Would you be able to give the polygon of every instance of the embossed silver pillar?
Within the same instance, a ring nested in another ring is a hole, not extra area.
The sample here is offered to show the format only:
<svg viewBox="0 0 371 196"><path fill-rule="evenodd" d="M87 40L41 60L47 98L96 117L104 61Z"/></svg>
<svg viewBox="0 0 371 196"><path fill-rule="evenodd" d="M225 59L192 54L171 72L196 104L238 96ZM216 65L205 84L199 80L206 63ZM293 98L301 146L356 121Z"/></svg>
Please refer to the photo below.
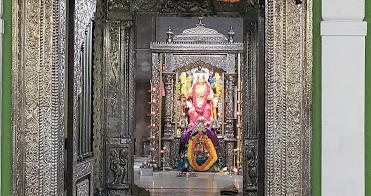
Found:
<svg viewBox="0 0 371 196"><path fill-rule="evenodd" d="M234 99L235 91L235 80L236 74L232 73L228 74L225 74L226 78L227 82L228 80L227 89L226 103L225 118L225 132L224 139L226 147L226 164L228 168L233 167L234 165L234 152L236 140L234 132L235 130L234 123L235 125L235 107L234 103L235 103Z"/></svg>
<svg viewBox="0 0 371 196"><path fill-rule="evenodd" d="M163 100L163 104L165 112L164 115L164 121L165 125L164 130L164 138L169 137L173 137L174 135L174 129L172 123L172 109L173 103L172 105L173 85L173 73L171 72L164 72L163 75L164 86L165 92L165 100Z"/></svg>
<svg viewBox="0 0 371 196"><path fill-rule="evenodd" d="M234 131L235 131L234 127L235 121L235 100L234 102L235 94L235 75L237 74L224 74L226 75L226 79L228 83L227 85L226 85L228 89L226 99L225 98L226 104L225 116L226 120L225 131L225 135L224 135L226 139L234 139L235 137Z"/></svg>
<svg viewBox="0 0 371 196"><path fill-rule="evenodd" d="M242 148L243 154L242 165L243 163L244 193L248 196L254 196L258 194L258 178L263 176L258 176L258 171L264 169L264 163L259 162L258 156L265 156L258 153L258 133L263 134L264 128L264 124L262 120L265 118L264 113L264 99L258 99L259 96L264 98L264 89L258 88L264 84L264 67L258 67L265 63L260 61L265 57L259 56L258 52L261 51L261 47L264 47L260 40L262 35L258 32L258 22L244 23L245 33L245 41L244 62L242 68L242 82L241 86L242 94L242 122L243 126L242 131L243 146ZM260 25L263 25L264 20L260 19ZM264 191L264 187L260 187L259 191Z"/></svg>
<svg viewBox="0 0 371 196"><path fill-rule="evenodd" d="M266 6L265 15L266 22L265 33L265 43L266 53L265 62L266 74L265 97L266 101L265 138L265 155L266 159L265 180L265 195L311 195L311 119L312 93L311 89L312 75L312 0L305 0L300 6L291 0L268 0L264 2Z"/></svg>
<svg viewBox="0 0 371 196"><path fill-rule="evenodd" d="M105 107L104 114L105 118L105 122L104 126L106 131L105 136L105 156L105 186L107 195L117 195L124 196L131 195L131 186L133 182L133 156L134 158L133 145L134 117L135 87L135 82L134 51L135 47L134 42L134 30L131 12L129 12L129 3L121 1L107 1L107 21L105 25L105 33L104 37L105 41L104 51L106 56L105 64L104 85Z"/></svg>
<svg viewBox="0 0 371 196"><path fill-rule="evenodd" d="M13 0L12 5L13 24L12 33L12 127L13 136L12 175L12 195L64 195L64 127L63 121L64 105L64 77L63 79L65 65L60 63L59 51L61 44L59 38L61 25L60 20L60 9L64 6L65 1L52 1L30 0L19 1Z"/></svg>
<svg viewBox="0 0 371 196"><path fill-rule="evenodd" d="M162 167L172 167L171 163L170 154L174 149L171 149L171 143L173 142L174 136L174 126L172 122L172 109L173 103L172 105L173 85L173 72L163 72L163 81L165 92L165 99L163 102L163 106L165 111L164 114L164 119L165 123L164 130L164 135L162 138L163 144L166 150L164 150L162 156L164 156L163 163Z"/></svg>
<svg viewBox="0 0 371 196"><path fill-rule="evenodd" d="M160 113L160 106L159 102L160 98L160 87L160 74L160 57L158 53L152 53L152 78L150 82L151 82L151 114L151 122L150 126L151 130L150 147L150 153L151 159L150 161L154 163L158 163L159 157L159 144L160 146L159 139L159 135Z"/></svg>

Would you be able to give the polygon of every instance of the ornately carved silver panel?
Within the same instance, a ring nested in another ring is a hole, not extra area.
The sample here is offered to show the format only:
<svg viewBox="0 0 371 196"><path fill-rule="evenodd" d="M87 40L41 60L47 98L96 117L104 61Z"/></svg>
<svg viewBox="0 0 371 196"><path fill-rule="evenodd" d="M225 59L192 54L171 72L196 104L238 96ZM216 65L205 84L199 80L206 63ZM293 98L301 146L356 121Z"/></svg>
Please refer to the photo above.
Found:
<svg viewBox="0 0 371 196"><path fill-rule="evenodd" d="M160 94L159 89L161 88L160 85L160 55L157 53L152 53L152 78L150 82L151 84L151 88L153 89L154 88L158 90L153 91L152 89L151 94L151 111L155 113L151 117L150 127L151 133L150 148L151 162L155 162L158 163L159 161L159 133L160 115L159 117L160 111L160 104L159 106Z"/></svg>
<svg viewBox="0 0 371 196"><path fill-rule="evenodd" d="M258 156L265 156L258 154L258 134L263 129L258 128L265 125L259 125L259 119L265 116L258 116L258 103L261 104L263 100L258 100L258 94L265 89L258 89L258 77L261 77L258 68L259 63L258 60L258 51L259 47L264 47L258 45L258 24L255 22L252 23L244 24L245 34L244 58L243 60L241 84L242 98L242 110L244 111L242 115L243 137L242 135L243 143L243 173L244 183L243 188L245 195L253 196L257 195L257 188L258 172L260 169L264 169L264 165L258 161ZM264 189L264 186L259 189Z"/></svg>
<svg viewBox="0 0 371 196"><path fill-rule="evenodd" d="M111 144L107 146L107 148L106 153L107 157L105 161L105 164L107 168L106 173L107 177L107 181L106 181L108 189L129 189L130 186L129 186L131 178L132 177L128 175L128 169L130 169L132 164L131 157L131 144L119 145L115 144Z"/></svg>
<svg viewBox="0 0 371 196"><path fill-rule="evenodd" d="M112 10L129 11L130 9L130 4L129 0L107 0L107 9L111 11Z"/></svg>
<svg viewBox="0 0 371 196"><path fill-rule="evenodd" d="M77 180L78 179L88 176L89 175L90 175L93 169L93 161L91 160L88 160L80 162L75 165L75 170L74 174Z"/></svg>
<svg viewBox="0 0 371 196"><path fill-rule="evenodd" d="M65 120L65 73L66 43L66 29L67 11L67 7L66 0L60 0L59 3L59 47L58 51L59 65L59 79L58 77L59 84L62 84L59 89L59 106L60 104L59 115L60 116L59 121L60 127L64 127L60 130L64 132L60 134L58 145L59 147L59 152L64 152L65 148L64 126ZM59 153L59 160L58 162L60 170L59 173L60 173L58 181L58 192L62 192L64 189L64 175L65 167L64 169L65 164L64 153Z"/></svg>
<svg viewBox="0 0 371 196"><path fill-rule="evenodd" d="M180 147L180 138L174 138L171 142L171 148L169 149L174 149L169 152L170 154L171 160L170 164L172 167L176 167L178 162L179 161L180 161L179 151L178 151Z"/></svg>
<svg viewBox="0 0 371 196"><path fill-rule="evenodd" d="M104 182L103 186L107 191L107 195L129 195L133 178L133 144L134 114L135 83L134 75L135 71L134 64L134 29L132 25L132 21L116 20L108 20L104 26L104 51L105 57L104 62L103 93L105 98L103 115L104 117L103 128L106 132L104 142L106 147L103 152L106 159L104 162Z"/></svg>
<svg viewBox="0 0 371 196"><path fill-rule="evenodd" d="M266 195L311 195L310 174L311 169L310 164L311 144L311 120L310 116L311 106L311 73L312 65L311 54L312 16L312 1L305 1L299 6L289 0L282 0L278 1L268 0L266 4L266 89L266 175Z"/></svg>
<svg viewBox="0 0 371 196"><path fill-rule="evenodd" d="M166 53L170 52L175 53L192 53L196 52L199 53L208 54L213 53L211 54L224 53L235 53L242 52L243 48L243 47L242 43L221 43L210 45L211 44L180 43L157 42L156 42L152 42L150 46L154 53L155 52L162 52Z"/></svg>
<svg viewBox="0 0 371 196"><path fill-rule="evenodd" d="M221 69L227 73L235 73L236 71L236 66L235 55L233 54L215 54L211 55L209 54L205 55L201 54L182 54L176 53L178 54L168 53L170 54L165 54L165 59L167 71L173 72L182 67L188 66L189 65L198 61L202 61L207 64L209 64L214 67Z"/></svg>
<svg viewBox="0 0 371 196"><path fill-rule="evenodd" d="M63 144L64 133L62 121L63 121L63 111L64 94L62 91L64 87L63 75L64 65L61 65L60 58L58 52L63 44L63 40L59 40L62 35L60 31L60 8L63 16L63 2L53 1L48 1L30 0L22 1L12 0L13 12L13 23L12 34L13 38L12 85L12 110L13 152L12 175L12 195L63 195L63 155L64 151Z"/></svg>
<svg viewBox="0 0 371 196"><path fill-rule="evenodd" d="M76 184L76 190L77 188L76 195L79 196L88 196L90 195L90 191L91 187L90 188L90 183L89 179L84 179L84 180Z"/></svg>
<svg viewBox="0 0 371 196"><path fill-rule="evenodd" d="M227 166L226 161L226 145L224 139L220 139L219 141L220 147L218 151L217 149L217 154L219 163L219 167L222 168L226 167Z"/></svg>
<svg viewBox="0 0 371 196"><path fill-rule="evenodd" d="M105 77L104 81L105 89L105 109L108 113L105 115L106 121L106 131L105 135L108 137L120 137L120 127L121 129L120 120L120 96L119 88L120 86L120 70L122 69L120 65L120 21L105 24L106 28L105 30L109 36L109 40L106 40L106 46L105 52L107 56L105 63L107 65L105 68Z"/></svg>
<svg viewBox="0 0 371 196"><path fill-rule="evenodd" d="M179 16L189 16L212 15L218 12L218 16L226 16L239 17L247 12L251 12L251 8L258 4L258 0L247 0L236 2L215 1L201 0L150 0L152 1L144 0L132 0L133 10L139 14L149 14L154 15L160 13L164 15Z"/></svg>

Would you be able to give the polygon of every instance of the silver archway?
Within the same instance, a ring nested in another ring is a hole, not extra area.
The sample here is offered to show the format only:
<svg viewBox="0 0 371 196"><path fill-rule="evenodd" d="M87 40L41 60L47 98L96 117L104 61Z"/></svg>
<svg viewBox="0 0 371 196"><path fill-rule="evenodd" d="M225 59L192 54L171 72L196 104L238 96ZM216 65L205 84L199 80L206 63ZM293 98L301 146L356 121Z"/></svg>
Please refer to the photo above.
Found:
<svg viewBox="0 0 371 196"><path fill-rule="evenodd" d="M130 194L133 172L131 165L132 157L132 139L134 103L133 96L135 87L129 82L134 80L134 45L133 14L159 14L193 16L205 15L226 16L245 16L245 25L244 39L260 46L256 53L265 54L265 60L253 55L256 45L244 45L246 74L256 79L250 83L246 80L243 86L247 86L245 95L261 95L258 91L265 90L264 96L259 96L255 99L245 97L243 109L249 111L254 111L258 103L253 101L264 99L263 109L257 114L245 112L247 121L260 122L254 126L247 125L244 137L244 160L256 159L252 150L257 148L260 153L265 154L265 163L258 166L264 177L257 189L245 179L244 193L255 196L257 190L264 190L258 194L275 195L311 195L311 119L312 19L312 0L305 1L300 6L291 0L266 0L265 5L252 1L243 1L235 4L216 1L189 0L185 1L172 0L160 1L114 1L110 0L105 3L98 1L95 19L95 50L94 73L95 87L94 140L94 178L95 188L104 187L112 193L124 195ZM64 151L64 60L58 60L59 43L64 42L63 19L64 1L56 2L37 0L13 1L13 69L12 73L13 93L13 169L12 190L14 195L63 195ZM111 150L128 150L127 167L123 184L112 186L110 182L112 177L105 161ZM90 18L95 8L84 11L76 9L76 19ZM259 34L253 32L265 32L265 42L253 42ZM117 85L107 82L113 73L117 76ZM86 27L77 21L75 34L79 35L78 30ZM258 143L258 135L265 135L263 142ZM89 0L78 0L75 4L92 2ZM255 18L246 17L255 10ZM248 62L265 62L257 66ZM265 75L256 75L264 68ZM93 187L88 187L91 193ZM262 114L265 118L259 118Z"/></svg>

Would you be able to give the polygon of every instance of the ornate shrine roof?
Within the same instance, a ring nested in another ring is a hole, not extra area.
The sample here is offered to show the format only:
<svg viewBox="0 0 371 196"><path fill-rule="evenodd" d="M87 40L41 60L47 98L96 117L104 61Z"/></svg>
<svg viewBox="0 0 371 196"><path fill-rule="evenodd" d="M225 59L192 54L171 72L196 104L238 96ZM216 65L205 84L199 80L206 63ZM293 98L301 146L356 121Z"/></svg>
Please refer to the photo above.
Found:
<svg viewBox="0 0 371 196"><path fill-rule="evenodd" d="M199 22L200 23L196 24L196 27L184 30L183 32L178 35L174 36L175 37L171 40L176 43L179 42L197 42L218 43L226 43L228 42L228 38L224 35L211 28L206 28L204 23L202 22L202 18L199 18Z"/></svg>

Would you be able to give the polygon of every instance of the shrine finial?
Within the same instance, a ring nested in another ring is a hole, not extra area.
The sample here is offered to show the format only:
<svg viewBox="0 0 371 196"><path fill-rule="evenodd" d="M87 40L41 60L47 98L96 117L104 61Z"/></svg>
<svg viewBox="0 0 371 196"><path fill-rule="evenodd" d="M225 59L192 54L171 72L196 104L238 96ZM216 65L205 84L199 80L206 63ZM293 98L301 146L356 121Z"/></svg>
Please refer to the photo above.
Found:
<svg viewBox="0 0 371 196"><path fill-rule="evenodd" d="M234 41L233 37L235 36L235 31L234 33L233 28L234 27L230 26L230 30L228 32L229 39L228 39L230 43L233 43Z"/></svg>
<svg viewBox="0 0 371 196"><path fill-rule="evenodd" d="M172 42L173 30L172 32L171 26L168 26L168 30L166 32L167 37L166 42Z"/></svg>
<svg viewBox="0 0 371 196"><path fill-rule="evenodd" d="M199 17L198 20L199 18L199 23L195 25L198 26L205 26L205 24L203 22L203 17Z"/></svg>

